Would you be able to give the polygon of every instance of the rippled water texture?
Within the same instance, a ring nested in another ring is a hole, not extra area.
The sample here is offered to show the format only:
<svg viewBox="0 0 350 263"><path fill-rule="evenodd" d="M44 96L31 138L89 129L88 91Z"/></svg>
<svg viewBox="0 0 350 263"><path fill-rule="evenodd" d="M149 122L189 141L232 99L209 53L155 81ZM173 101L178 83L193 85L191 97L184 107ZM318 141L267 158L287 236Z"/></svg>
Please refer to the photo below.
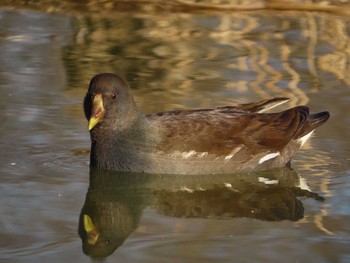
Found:
<svg viewBox="0 0 350 263"><path fill-rule="evenodd" d="M2 118L0 132L0 262L88 262L89 256L108 257L106 262L233 262L350 262L350 164L349 116L350 92L350 16L335 12L314 12L259 10L248 12L229 11L177 12L108 10L104 15L82 9L50 13L32 10L1 8L0 14L0 109ZM115 72L125 76L132 86L137 103L147 113L163 110L219 106L277 96L291 97L288 107L307 103L313 111L329 110L332 116L328 123L320 128L294 159L292 168L250 175L182 176L166 176L122 174L99 174L88 169L90 141L85 118L82 111L82 100L90 77L99 72ZM95 244L89 244L84 228L84 217L90 218L99 235Z"/></svg>

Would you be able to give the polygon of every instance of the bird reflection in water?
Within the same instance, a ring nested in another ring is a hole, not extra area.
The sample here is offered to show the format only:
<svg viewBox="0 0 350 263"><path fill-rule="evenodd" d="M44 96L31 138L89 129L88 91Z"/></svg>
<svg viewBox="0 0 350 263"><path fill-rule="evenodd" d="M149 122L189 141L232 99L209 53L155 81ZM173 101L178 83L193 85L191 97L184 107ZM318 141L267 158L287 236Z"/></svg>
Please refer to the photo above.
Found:
<svg viewBox="0 0 350 263"><path fill-rule="evenodd" d="M94 258L104 258L112 254L138 226L144 208L151 207L161 214L175 217L194 218L208 218L225 219L245 217L268 221L280 221L285 220L296 221L302 219L304 215L304 207L298 197L308 197L320 201L324 200L321 196L310 191L298 174L288 167L276 170L242 175L168 175L164 176L147 174L135 174L116 172L110 172L90 169L90 183L85 202L80 214L79 225L79 234L82 240L83 249L84 253Z"/></svg>

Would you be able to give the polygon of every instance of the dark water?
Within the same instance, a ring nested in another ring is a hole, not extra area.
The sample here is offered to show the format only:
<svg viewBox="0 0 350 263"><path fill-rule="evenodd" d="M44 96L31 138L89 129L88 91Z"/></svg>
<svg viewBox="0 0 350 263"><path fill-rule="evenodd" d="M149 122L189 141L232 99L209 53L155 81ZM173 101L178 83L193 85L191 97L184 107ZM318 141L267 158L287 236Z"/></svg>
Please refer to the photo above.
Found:
<svg viewBox="0 0 350 263"><path fill-rule="evenodd" d="M86 253L102 256L112 253L106 262L214 262L350 262L350 164L349 116L350 90L350 17L330 13L284 12L261 11L257 12L148 14L116 13L106 16L79 13L68 15L19 10L0 10L0 108L2 119L0 131L1 158L0 164L0 262L87 262L90 258L83 253L81 240L78 234L79 220L85 214L90 216L100 231L101 246L84 248ZM286 169L260 174L192 177L114 174L92 175L89 189L89 137L82 109L82 101L89 79L98 72L116 72L126 77L131 84L138 104L146 113L177 108L197 108L251 101L274 96L288 96L292 99L288 106L307 103L314 111L329 110L332 117L301 150L292 163L293 170Z"/></svg>

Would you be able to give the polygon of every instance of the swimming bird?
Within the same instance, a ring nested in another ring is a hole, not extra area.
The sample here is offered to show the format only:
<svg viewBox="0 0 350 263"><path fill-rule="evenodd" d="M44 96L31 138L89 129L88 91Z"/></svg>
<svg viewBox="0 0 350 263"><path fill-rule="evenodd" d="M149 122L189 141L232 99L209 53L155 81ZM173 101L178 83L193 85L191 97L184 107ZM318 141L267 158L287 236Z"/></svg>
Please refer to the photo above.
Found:
<svg viewBox="0 0 350 263"><path fill-rule="evenodd" d="M327 111L310 114L308 106L297 106L280 112L266 113L266 111L289 100L281 97L263 100L258 102L204 109L167 111L146 115L138 108L134 100L131 89L127 81L122 77L112 73L103 73L95 76L91 79L87 93L84 99L84 112L87 119L91 140L90 167L113 171L125 171L167 174L204 174L245 172L265 170L284 166L289 163L292 157L309 138L315 129L329 119L330 115Z"/></svg>

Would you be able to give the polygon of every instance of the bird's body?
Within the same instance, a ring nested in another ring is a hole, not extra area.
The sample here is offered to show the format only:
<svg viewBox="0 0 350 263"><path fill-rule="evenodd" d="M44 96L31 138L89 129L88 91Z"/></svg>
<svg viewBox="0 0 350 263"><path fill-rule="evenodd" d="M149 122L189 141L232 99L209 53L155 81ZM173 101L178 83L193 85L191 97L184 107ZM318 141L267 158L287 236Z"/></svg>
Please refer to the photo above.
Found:
<svg viewBox="0 0 350 263"><path fill-rule="evenodd" d="M289 162L294 155L317 127L324 123L329 117L328 111L309 115L309 108L305 106L299 106L277 113L263 113L264 111L289 100L285 98L276 98L258 102L210 109L171 111L145 115L138 109L131 94L130 88L125 80L115 74L105 73L96 76L91 80L89 89L84 102L84 109L87 118L90 122L91 143L91 153L90 166L103 169L117 171L126 171L169 174L204 174L246 172L264 170L282 166Z"/></svg>

